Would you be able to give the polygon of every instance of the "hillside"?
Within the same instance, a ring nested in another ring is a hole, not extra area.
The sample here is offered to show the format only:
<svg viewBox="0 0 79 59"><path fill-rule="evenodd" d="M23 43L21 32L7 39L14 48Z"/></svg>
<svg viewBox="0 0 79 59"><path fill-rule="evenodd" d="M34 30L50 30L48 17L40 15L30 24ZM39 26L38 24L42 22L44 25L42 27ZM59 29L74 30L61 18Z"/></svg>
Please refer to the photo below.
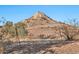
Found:
<svg viewBox="0 0 79 59"><path fill-rule="evenodd" d="M72 37L76 35L78 36L76 37L78 37L79 33L78 35L79 31L79 29L76 28L72 26L61 22L57 22L57 21L49 17L45 14L42 12L37 12L37 13L33 15L33 16L29 18L24 20L24 21L16 23L17 24L11 25L13 24L9 22L4 26L3 27L2 31L4 29L6 33L4 35L6 38L12 41L16 41L17 38L21 41L29 39L27 40L31 40L30 39L32 40L37 39L52 39L63 40L67 40L68 39L68 35L72 41ZM6 31L7 29L8 31L8 32ZM8 33L9 31L11 33ZM17 28L17 33L16 31ZM18 37L15 36L17 35ZM75 38L77 39L79 38L77 38Z"/></svg>
<svg viewBox="0 0 79 59"><path fill-rule="evenodd" d="M34 54L39 53L44 54L48 53L46 54L51 53L79 53L79 29L71 25L60 22L57 21L49 17L45 14L42 12L37 12L37 13L33 15L33 16L29 18L24 20L24 21L16 23L16 24L11 23L13 22L8 22L3 26L0 27L0 53L36 53Z"/></svg>
<svg viewBox="0 0 79 59"><path fill-rule="evenodd" d="M60 22L58 22L44 14L45 13L39 12L38 12L35 14L30 18L27 19L22 23L27 24L27 28L26 28L28 31L28 36L26 36L30 39L66 39L66 35L65 32L68 32L69 35L73 36L79 32L79 29L76 28L70 25Z"/></svg>

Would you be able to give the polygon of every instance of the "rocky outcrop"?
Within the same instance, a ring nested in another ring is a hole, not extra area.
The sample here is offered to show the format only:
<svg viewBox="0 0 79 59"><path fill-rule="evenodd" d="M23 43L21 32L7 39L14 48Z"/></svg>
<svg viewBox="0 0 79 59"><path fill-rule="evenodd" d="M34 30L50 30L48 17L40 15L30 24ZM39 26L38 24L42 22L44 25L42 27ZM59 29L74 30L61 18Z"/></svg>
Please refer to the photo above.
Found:
<svg viewBox="0 0 79 59"><path fill-rule="evenodd" d="M22 22L16 23L14 27L14 25L12 25L13 27L9 30L9 29L8 27L9 32L12 32L9 34L7 34L6 37L8 37L9 40L14 41L20 40L21 41L26 40L26 42L29 38L29 40L36 39L49 39L54 40L52 39L65 40L63 39L67 40L69 37L72 41L72 37L73 39L77 39L78 41L78 37L75 36L79 36L77 34L79 33L79 29L76 28L70 25L60 22L58 22L53 19L52 19L42 12L38 12L31 17L27 19ZM18 35L14 35L12 34L13 36L12 38L11 34L11 33L15 33L16 34ZM15 26L18 24L18 27ZM24 34L29 33L26 35ZM17 27L17 32L16 30ZM19 35L20 34L22 35Z"/></svg>
<svg viewBox="0 0 79 59"><path fill-rule="evenodd" d="M38 12L30 18L29 18L23 22L26 24L27 24L28 27L26 28L28 31L28 36L26 36L30 39L45 39L43 38L48 39L58 39L62 40L63 39L67 39L67 34L69 36L73 36L77 34L78 32L79 34L79 29L76 28L70 25L60 22L58 22L48 17L48 16L41 12Z"/></svg>
<svg viewBox="0 0 79 59"><path fill-rule="evenodd" d="M78 54L79 52L79 42L71 42L73 43L64 44L60 45L60 44L57 46L58 45L54 46L53 45L49 48L47 48L47 50L52 51L54 51L54 54Z"/></svg>

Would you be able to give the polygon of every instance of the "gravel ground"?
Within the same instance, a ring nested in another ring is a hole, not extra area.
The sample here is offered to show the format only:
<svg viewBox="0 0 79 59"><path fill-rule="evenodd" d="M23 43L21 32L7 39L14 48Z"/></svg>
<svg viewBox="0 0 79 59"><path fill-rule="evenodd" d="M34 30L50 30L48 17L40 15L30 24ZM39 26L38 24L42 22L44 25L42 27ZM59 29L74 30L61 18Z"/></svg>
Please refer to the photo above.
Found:
<svg viewBox="0 0 79 59"><path fill-rule="evenodd" d="M6 43L4 54L39 54L48 53L52 53L50 51L45 52L47 51L44 49L51 47L49 46L61 43L62 43L66 42L62 40L63 41L57 40L48 40L50 41L45 40L47 41L28 41L24 42L26 41L22 42L18 42L10 44L7 45ZM55 52L52 51L53 54Z"/></svg>

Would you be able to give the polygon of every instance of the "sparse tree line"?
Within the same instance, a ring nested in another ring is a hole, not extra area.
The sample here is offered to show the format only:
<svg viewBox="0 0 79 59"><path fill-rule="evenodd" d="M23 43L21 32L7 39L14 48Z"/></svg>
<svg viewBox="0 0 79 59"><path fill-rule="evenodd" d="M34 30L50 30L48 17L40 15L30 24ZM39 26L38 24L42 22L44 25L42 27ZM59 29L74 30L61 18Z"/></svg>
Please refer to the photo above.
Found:
<svg viewBox="0 0 79 59"><path fill-rule="evenodd" d="M13 24L13 22L10 21L6 21L6 22L2 21L3 23L2 29L0 34L1 34L0 37L1 37L0 39L2 38L2 39L5 38L3 37L4 35L5 37L8 36L8 40L9 38L13 38L16 37L18 39L26 37L28 33L28 31L24 28L28 26L21 22L18 22L19 23ZM1 22L1 21L0 21ZM2 34L1 33L2 33Z"/></svg>

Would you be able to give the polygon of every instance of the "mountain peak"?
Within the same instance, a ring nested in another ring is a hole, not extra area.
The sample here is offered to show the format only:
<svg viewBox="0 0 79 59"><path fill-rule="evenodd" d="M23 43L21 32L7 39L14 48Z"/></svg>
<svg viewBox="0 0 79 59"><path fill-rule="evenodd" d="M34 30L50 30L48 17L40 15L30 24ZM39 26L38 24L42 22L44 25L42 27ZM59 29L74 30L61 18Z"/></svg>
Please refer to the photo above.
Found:
<svg viewBox="0 0 79 59"><path fill-rule="evenodd" d="M44 17L46 15L42 12L38 11L36 14L35 13L33 17L35 18Z"/></svg>
<svg viewBox="0 0 79 59"><path fill-rule="evenodd" d="M42 12L39 11L36 13L31 17L24 21L24 23L27 23L28 25L28 27L36 26L40 25L38 26L42 25L46 25L56 23L58 22L52 19Z"/></svg>

